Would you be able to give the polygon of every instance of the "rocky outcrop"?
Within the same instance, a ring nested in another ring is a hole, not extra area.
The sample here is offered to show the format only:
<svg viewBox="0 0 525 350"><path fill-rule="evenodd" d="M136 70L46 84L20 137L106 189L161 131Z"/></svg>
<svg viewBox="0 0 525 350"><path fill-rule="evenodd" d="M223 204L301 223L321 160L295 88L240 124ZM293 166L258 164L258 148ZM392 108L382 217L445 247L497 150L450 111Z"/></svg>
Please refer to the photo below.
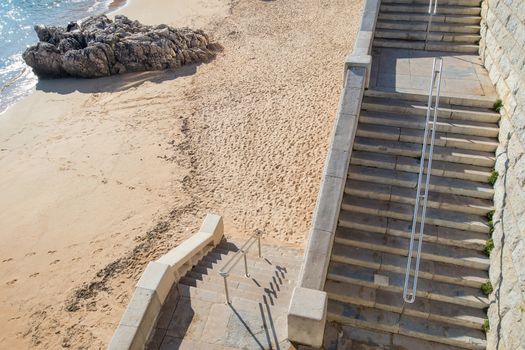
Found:
<svg viewBox="0 0 525 350"><path fill-rule="evenodd" d="M212 43L203 31L186 28L174 28L166 25L150 26L144 25L137 21L133 21L124 16L116 16L113 21L102 15L89 18L81 23L71 23L64 28L56 27L36 26L35 30L39 39L39 43L27 49L23 55L24 60L40 78L58 78L68 76L86 78L94 78L129 72L160 70L174 68L187 64L206 62L214 57L220 46Z"/></svg>

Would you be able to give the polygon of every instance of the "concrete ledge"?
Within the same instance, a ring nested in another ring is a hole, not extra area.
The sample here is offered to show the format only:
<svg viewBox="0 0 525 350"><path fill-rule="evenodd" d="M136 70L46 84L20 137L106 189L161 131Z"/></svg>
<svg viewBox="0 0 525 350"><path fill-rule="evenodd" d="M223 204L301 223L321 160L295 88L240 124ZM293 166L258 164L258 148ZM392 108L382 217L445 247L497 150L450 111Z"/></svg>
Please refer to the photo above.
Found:
<svg viewBox="0 0 525 350"><path fill-rule="evenodd" d="M126 310L109 344L107 349L116 350L143 349L155 324L161 308L164 303L173 284L175 283L205 255L223 239L223 222L220 216L213 214L208 214L198 232L157 260L149 263L135 287L134 292Z"/></svg>
<svg viewBox="0 0 525 350"><path fill-rule="evenodd" d="M288 339L294 342L311 346L317 348L322 347L326 319L327 307L327 296L326 292L317 290L300 287L296 287L293 292L292 297L292 301L289 308L287 317L288 323Z"/></svg>

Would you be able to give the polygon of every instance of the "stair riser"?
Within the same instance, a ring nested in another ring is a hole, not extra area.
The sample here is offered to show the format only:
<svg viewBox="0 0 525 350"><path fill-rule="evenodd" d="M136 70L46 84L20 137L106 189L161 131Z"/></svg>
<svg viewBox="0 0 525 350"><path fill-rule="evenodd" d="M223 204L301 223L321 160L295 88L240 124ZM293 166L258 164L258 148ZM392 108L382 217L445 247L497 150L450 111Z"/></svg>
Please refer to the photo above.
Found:
<svg viewBox="0 0 525 350"><path fill-rule="evenodd" d="M383 200L406 204L415 205L415 190L413 197L407 197L393 194L383 194L367 190L366 188L355 188L345 187L345 194L360 197L378 200ZM438 201L434 201L431 194L426 207L431 208L440 209L458 212L485 216L493 207L471 206L459 203L457 204Z"/></svg>
<svg viewBox="0 0 525 350"><path fill-rule="evenodd" d="M475 25L479 25L481 21L481 16L456 16L458 17L437 15L432 18L432 23L449 23L460 24ZM379 13L378 18L379 20L402 21L407 21L428 22L428 15L424 14L400 13Z"/></svg>
<svg viewBox="0 0 525 350"><path fill-rule="evenodd" d="M379 21L376 26L377 29L401 30L414 32L419 31L426 33L427 27L428 26L427 22L412 22L392 21L388 22L384 21ZM431 27L431 32L443 32L455 34L480 34L480 26L456 26L438 23L434 23Z"/></svg>
<svg viewBox="0 0 525 350"><path fill-rule="evenodd" d="M421 291L419 288L416 293L416 297L421 298L426 298L432 300L458 305L481 309L486 307L487 304L480 302L476 302L463 299L450 297L426 291ZM386 290L398 293L403 293L403 288L401 287L391 285L387 286L381 286L366 282L358 279L348 278L340 278L342 277L328 273L327 278L332 280L361 286L371 288L383 288ZM419 278L426 278L420 272ZM404 271L395 271L400 273L404 273ZM334 261L343 262L339 260L332 260ZM356 265L352 262L348 262L350 263Z"/></svg>
<svg viewBox="0 0 525 350"><path fill-rule="evenodd" d="M390 31L377 29L375 33L375 38L388 39L404 40L415 41L424 41L427 37L426 31ZM431 31L428 35L428 40L435 42L443 42L454 43L456 42L472 44L477 44L480 39L480 35L470 34L441 34ZM402 29L400 28L394 28L397 29Z"/></svg>
<svg viewBox="0 0 525 350"><path fill-rule="evenodd" d="M295 283L294 281L289 279L279 278L274 275L266 278L260 277L255 278L254 276L250 277L241 276L235 275L231 275L228 277L228 281L235 284L243 285L243 288L248 288L258 286L252 279L253 278L263 287L271 289L269 286L271 282L275 290L278 290L276 286L282 289L282 286L286 286L291 285ZM218 275L210 274L203 274L196 270L192 270L184 276L196 280L208 283L222 285L224 282L222 277Z"/></svg>
<svg viewBox="0 0 525 350"><path fill-rule="evenodd" d="M394 113L404 115L417 115L421 116L421 120L416 123L411 120L409 121L388 119L379 117L366 113L360 115L360 122L364 123L388 126L423 130L425 125L424 113L427 111L419 111L415 108L411 108L398 106L393 106L374 104L363 102L363 109L367 111L389 113ZM440 117L439 116L437 126L437 132L477 136L490 137L497 138L500 130L496 127L488 127L456 123L450 123L450 120Z"/></svg>
<svg viewBox="0 0 525 350"><path fill-rule="evenodd" d="M486 167L490 168L494 166L495 162L495 159L478 158L470 157L468 155L463 155L458 152L457 154L451 153L447 153L441 154L434 151L433 158L436 161L441 161L462 164L472 165ZM415 158L421 158L421 152L414 149L400 149L384 148L380 145L375 145L360 143L357 140L354 144L354 150L379 153L391 155ZM429 151L427 151L426 158L427 160L428 158Z"/></svg>
<svg viewBox="0 0 525 350"><path fill-rule="evenodd" d="M379 323L371 323L364 321L353 319L345 318L328 312L327 317L328 321L337 322L347 325L352 327L361 328L391 333L397 333L402 334L419 339L437 342L449 345L457 346L462 348L476 350L484 350L484 347L477 346L455 341L447 338L426 336L426 335L420 333L412 334L406 334L401 330L397 327L386 326Z"/></svg>
<svg viewBox="0 0 525 350"><path fill-rule="evenodd" d="M296 274L299 268L289 268L285 271L269 270L263 265L257 264L252 261L248 260L248 271L254 275L259 276L266 277L278 274L280 277L287 278ZM217 260L213 257L205 256L199 265L199 266L208 268L209 270L213 269L218 273L220 267L224 264L225 260ZM232 269L232 273L243 276L244 274L244 265L242 261L241 261Z"/></svg>
<svg viewBox="0 0 525 350"><path fill-rule="evenodd" d="M462 119L481 122L497 123L500 118L500 114L491 110L495 101L491 99L483 98L459 98L442 96L440 106L440 117L455 119ZM428 96L423 94L409 93L397 91L365 90L365 97L374 98L380 98L388 100L402 100L415 102L419 102L425 106L418 109L424 110L423 114L416 113L419 115L426 115L426 104L428 100ZM473 107L486 109L485 113L480 113L467 110L460 110L464 107ZM448 114L442 114L445 110ZM362 103L367 103L366 99ZM388 104L388 101L382 104ZM464 114L464 118L460 117Z"/></svg>
<svg viewBox="0 0 525 350"><path fill-rule="evenodd" d="M439 5L437 15L456 15L479 16L481 13L481 9L479 6L475 7L463 6L443 6ZM382 4L380 7L380 12L384 13L393 12L399 12L419 14L428 14L428 6L398 5Z"/></svg>
<svg viewBox="0 0 525 350"><path fill-rule="evenodd" d="M456 134L436 133L435 142L434 141L435 146L487 152L495 152L498 145L496 142L484 142L469 138L462 137L461 139L449 135L454 135ZM393 133L385 133L380 130L372 130L358 126L356 136L383 140L407 142L419 144L423 143L423 137L422 133L417 134L402 127L399 134ZM430 138L427 139L427 144L430 144Z"/></svg>
<svg viewBox="0 0 525 350"><path fill-rule="evenodd" d="M409 238L407 234L407 244L405 248L393 247L384 245L382 246L378 246L372 243L362 242L354 240L350 240L342 239L338 237L335 238L335 242L341 244L357 248L369 249L370 250L388 253L391 254L403 256L407 256L408 238ZM485 269L488 267L483 264L476 264L470 261L466 261L461 259L456 259L439 255L425 253L423 250L420 257L424 260L447 263L455 265L476 268L481 269Z"/></svg>
<svg viewBox="0 0 525 350"><path fill-rule="evenodd" d="M373 44L374 47L391 48L421 50L452 52L468 54L478 54L479 48L475 45L463 45L459 44L454 45L450 44L444 44L442 45L428 42L425 46L425 42L421 41L404 41L400 40L378 39L374 39Z"/></svg>
<svg viewBox="0 0 525 350"><path fill-rule="evenodd" d="M368 307L373 307L384 311L398 313L420 318L423 318L422 322L427 319L448 324L471 328L472 329L481 330L483 322L476 322L467 320L457 319L450 317L445 317L437 315L434 315L428 312L424 312L417 310L409 309L405 309L395 306L372 301L359 298L359 296L351 297L333 293L327 293L330 300L340 301L339 302ZM399 293L399 298L402 299L402 293Z"/></svg>

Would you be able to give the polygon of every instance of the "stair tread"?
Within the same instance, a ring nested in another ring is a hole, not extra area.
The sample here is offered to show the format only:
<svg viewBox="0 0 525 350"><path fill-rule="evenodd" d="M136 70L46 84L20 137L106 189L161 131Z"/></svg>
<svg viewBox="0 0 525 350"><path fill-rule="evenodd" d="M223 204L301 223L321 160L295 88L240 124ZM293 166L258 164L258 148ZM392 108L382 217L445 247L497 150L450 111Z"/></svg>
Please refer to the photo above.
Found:
<svg viewBox="0 0 525 350"><path fill-rule="evenodd" d="M367 249L351 247L335 244L326 279L362 285L373 288L380 288L381 286L374 282L375 275L388 276L388 285L382 286L386 289L402 292L404 285L406 266L406 258L386 253L373 252ZM434 278L435 272L432 270L436 264L425 260L421 260L417 289L416 298L425 298L482 309L488 306L488 299L479 288L441 281ZM464 276L465 280L470 276ZM452 268L450 273L455 272Z"/></svg>
<svg viewBox="0 0 525 350"><path fill-rule="evenodd" d="M412 220L414 205L385 200L366 198L348 195L344 195L341 207L345 210L350 210L354 212L358 212L371 213L378 216L389 217L405 220ZM435 225L479 232L489 234L489 228L486 217L474 214L462 213L435 208L427 207L426 212L426 223ZM419 210L421 216L421 207Z"/></svg>
<svg viewBox="0 0 525 350"><path fill-rule="evenodd" d="M486 344L485 337L483 332L462 327L446 327L437 322L429 321L423 322L419 319L414 317L361 306L355 306L350 304L329 300L327 313L329 319L359 327L362 327L406 335L412 337L473 349L485 349Z"/></svg>
<svg viewBox="0 0 525 350"><path fill-rule="evenodd" d="M368 96L363 97L362 109L367 113L374 114L390 119L409 118L410 122L418 125L422 124L424 127L425 118L427 111L427 101L421 101L393 100L379 97ZM471 107L452 105L440 102L439 109L438 122L449 122L454 119L454 123L461 123L475 127L486 128L492 128L499 129L496 121L499 120L499 115L487 108ZM480 116L495 118L493 122L483 122L470 119L465 119L460 115L471 114L473 119L479 119ZM391 112L393 108L397 108L403 112L402 115Z"/></svg>
<svg viewBox="0 0 525 350"><path fill-rule="evenodd" d="M354 229L408 238L410 234L412 222L393 218L387 218L369 214L346 211L341 211L339 218L339 227ZM471 249L483 250L488 235L477 232L461 230L428 224L425 227L423 239L429 242L434 242L455 247L467 247Z"/></svg>
<svg viewBox="0 0 525 350"><path fill-rule="evenodd" d="M354 247L368 249L372 251L378 251L394 255L407 256L409 245L409 237L401 237L393 235L345 228L341 227L336 230L335 242ZM461 262L463 266L467 267L466 271L472 271L472 269L478 269L487 270L489 266L489 261L488 257L479 251L474 250L462 247L453 247L447 246L434 242L423 242L422 258L425 260L444 263L457 264ZM475 272L475 276L485 276L484 273Z"/></svg>
<svg viewBox="0 0 525 350"><path fill-rule="evenodd" d="M422 4L388 4L384 3L386 4L381 4L380 9L381 12L389 12L393 11L402 12L404 11L410 13L428 13L428 5ZM441 15L454 14L477 15L481 13L481 9L479 6L473 7L474 6L451 5L440 5L437 12Z"/></svg>
<svg viewBox="0 0 525 350"><path fill-rule="evenodd" d="M389 184L409 188L416 188L417 184L418 174L399 170L375 168L350 164L348 171L348 178L375 183ZM430 176L429 191L442 192L448 193L453 192L458 194L471 196L477 198L492 199L495 190L488 184L468 180L436 176Z"/></svg>
<svg viewBox="0 0 525 350"><path fill-rule="evenodd" d="M354 140L354 150L364 151L409 157L418 158L421 156L421 145L415 143L398 141L393 141L381 139L375 139L366 137L356 136ZM493 167L495 160L494 152L489 152L464 149L458 149L438 146L434 146L433 153L433 159L437 161L444 161L448 162L484 166L489 167ZM430 147L427 147L427 159Z"/></svg>
<svg viewBox="0 0 525 350"><path fill-rule="evenodd" d="M415 204L415 199L416 189L412 188L406 188L393 185L381 184L375 184L370 182L355 180L348 180L345 185L345 193L361 197L386 200L413 205ZM427 205L428 207L459 211L481 215L486 215L489 211L493 209L492 201L485 199L476 198L458 195L453 193L442 193L429 191ZM353 153L353 157L357 156Z"/></svg>
<svg viewBox="0 0 525 350"><path fill-rule="evenodd" d="M361 306L374 307L379 309L408 315L455 325L463 325L469 328L481 329L486 317L484 310L435 300L431 300L423 298L416 298L414 303L410 304L404 302L401 291L397 291L386 288L377 288L343 282L328 280L325 285L324 290L327 292L329 299L336 300L342 302L347 302Z"/></svg>
<svg viewBox="0 0 525 350"><path fill-rule="evenodd" d="M387 20L383 19L378 21L378 24L385 23L393 24L408 25L424 25L425 27L428 25L428 21L418 20L410 21L412 20ZM431 24L434 26L446 25L451 27L455 27L459 29L466 28L470 28L480 30L481 26L479 25L473 24L467 25L456 23L439 22Z"/></svg>
<svg viewBox="0 0 525 350"><path fill-rule="evenodd" d="M415 173L419 174L420 159L412 157L366 151L354 150L351 159L351 164L375 168L403 171L409 173ZM487 184L491 172L491 168L468 164L445 162L447 161L433 161L431 171L432 177L445 177ZM426 167L423 174L427 173ZM411 186L416 187L414 182Z"/></svg>

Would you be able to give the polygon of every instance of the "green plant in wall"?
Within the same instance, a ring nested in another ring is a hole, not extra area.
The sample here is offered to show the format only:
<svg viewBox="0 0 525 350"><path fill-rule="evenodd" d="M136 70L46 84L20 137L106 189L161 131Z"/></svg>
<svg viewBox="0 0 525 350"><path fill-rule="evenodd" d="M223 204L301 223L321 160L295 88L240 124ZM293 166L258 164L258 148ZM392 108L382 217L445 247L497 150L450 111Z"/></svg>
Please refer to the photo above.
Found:
<svg viewBox="0 0 525 350"><path fill-rule="evenodd" d="M483 283L481 287L482 292L487 296L491 294L493 292L493 288L491 283L492 282L488 281L484 283Z"/></svg>
<svg viewBox="0 0 525 350"><path fill-rule="evenodd" d="M493 106L493 110L499 113L501 110L503 106L503 103L501 99L497 99L494 103Z"/></svg>
<svg viewBox="0 0 525 350"><path fill-rule="evenodd" d="M494 186L498 178L499 174L496 170L493 170L490 175L488 180L491 185Z"/></svg>
<svg viewBox="0 0 525 350"><path fill-rule="evenodd" d="M491 238L487 240L485 245L484 252L487 256L490 256L491 252L494 248L494 243L492 238Z"/></svg>
<svg viewBox="0 0 525 350"><path fill-rule="evenodd" d="M490 233L491 237L494 230L494 225L493 220L494 212L496 211L492 210L487 213L488 226L489 226Z"/></svg>
<svg viewBox="0 0 525 350"><path fill-rule="evenodd" d="M490 330L490 326L489 321L487 318L485 321L484 319L484 322L482 326L482 330L486 333Z"/></svg>

